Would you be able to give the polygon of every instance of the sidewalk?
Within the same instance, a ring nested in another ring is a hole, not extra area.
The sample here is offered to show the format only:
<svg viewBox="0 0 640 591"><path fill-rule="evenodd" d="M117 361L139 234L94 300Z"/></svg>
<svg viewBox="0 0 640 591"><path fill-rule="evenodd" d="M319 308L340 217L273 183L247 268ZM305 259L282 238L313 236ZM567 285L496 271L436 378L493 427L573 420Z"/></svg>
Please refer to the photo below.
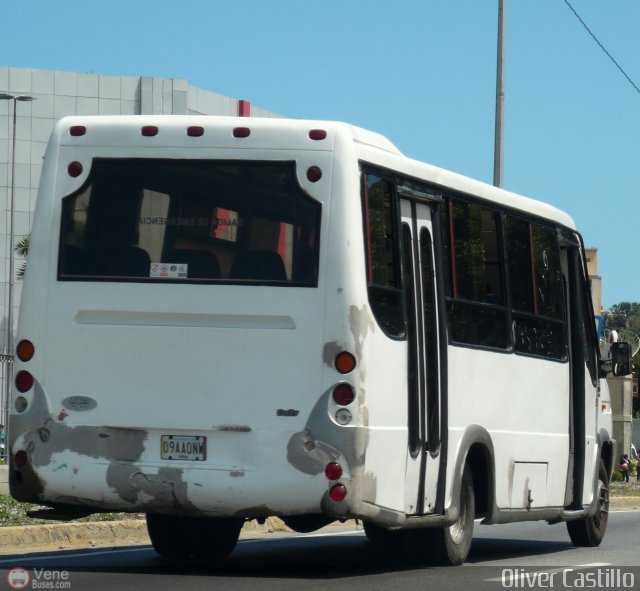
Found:
<svg viewBox="0 0 640 591"><path fill-rule="evenodd" d="M145 520L127 520L124 521L52 524L14 527L0 527L0 556L39 551L88 547L108 547L130 545L150 545ZM274 533L291 532L279 518L268 518L262 526L255 521L246 522L241 533L241 539ZM612 497L611 511L640 510L640 497ZM356 529L355 520L344 523L336 522L326 528Z"/></svg>

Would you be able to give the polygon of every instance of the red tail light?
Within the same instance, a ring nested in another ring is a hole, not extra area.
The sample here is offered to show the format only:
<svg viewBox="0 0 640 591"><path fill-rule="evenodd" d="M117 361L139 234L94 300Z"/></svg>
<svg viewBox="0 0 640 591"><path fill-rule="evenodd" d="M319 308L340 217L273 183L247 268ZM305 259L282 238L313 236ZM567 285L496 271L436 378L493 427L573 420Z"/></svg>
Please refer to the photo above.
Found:
<svg viewBox="0 0 640 591"><path fill-rule="evenodd" d="M28 461L28 456L27 452L23 450L18 450L14 456L14 463L15 467L20 468L24 467Z"/></svg>
<svg viewBox="0 0 640 591"><path fill-rule="evenodd" d="M352 403L355 398L355 394L351 385L345 383L341 383L336 386L333 391L333 399L337 404L342 406L346 406Z"/></svg>
<svg viewBox="0 0 640 591"><path fill-rule="evenodd" d="M336 462L332 462L326 465L325 471L325 475L328 480L336 480L340 479L343 473L342 466Z"/></svg>
<svg viewBox="0 0 640 591"><path fill-rule="evenodd" d="M329 489L329 495L333 501L342 501L347 495L347 491L346 487L342 484L336 484Z"/></svg>
<svg viewBox="0 0 640 591"><path fill-rule="evenodd" d="M18 391L22 393L26 392L32 388L34 383L34 378L30 372L24 370L20 370L17 374L15 378L15 384Z"/></svg>

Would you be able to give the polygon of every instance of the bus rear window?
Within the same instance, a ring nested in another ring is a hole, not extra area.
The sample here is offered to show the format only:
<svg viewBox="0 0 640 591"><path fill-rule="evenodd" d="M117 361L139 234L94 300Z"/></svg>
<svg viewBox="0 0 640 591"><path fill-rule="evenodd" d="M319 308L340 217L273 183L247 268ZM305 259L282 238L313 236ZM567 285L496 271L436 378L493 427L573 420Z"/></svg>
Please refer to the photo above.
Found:
<svg viewBox="0 0 640 591"><path fill-rule="evenodd" d="M294 162L251 162L196 160L149 160L95 159L87 184L78 192L63 199L58 277L62 280L265 283L280 285L316 286L319 243L320 204L303 191L297 181Z"/></svg>

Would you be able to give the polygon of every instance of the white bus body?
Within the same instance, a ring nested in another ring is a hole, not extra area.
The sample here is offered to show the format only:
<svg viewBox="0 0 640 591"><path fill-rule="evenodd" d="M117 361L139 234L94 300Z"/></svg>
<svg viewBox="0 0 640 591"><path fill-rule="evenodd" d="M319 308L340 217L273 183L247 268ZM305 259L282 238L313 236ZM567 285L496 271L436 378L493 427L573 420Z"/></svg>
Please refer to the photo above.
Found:
<svg viewBox="0 0 640 591"><path fill-rule="evenodd" d="M361 517L371 538L382 543L401 535L429 536L424 550L457 564L466 558L475 515L488 524L524 520L566 521L575 544L598 544L604 533L613 451L610 401L600 366L581 240L570 217L552 207L407 158L382 136L335 122L173 116L64 118L56 127L46 153L23 292L10 423L11 492L15 499L49 505L55 515L100 511L146 512L153 544L161 554L226 554L232 549L243 520L278 515L294 528L307 531L339 518Z"/></svg>

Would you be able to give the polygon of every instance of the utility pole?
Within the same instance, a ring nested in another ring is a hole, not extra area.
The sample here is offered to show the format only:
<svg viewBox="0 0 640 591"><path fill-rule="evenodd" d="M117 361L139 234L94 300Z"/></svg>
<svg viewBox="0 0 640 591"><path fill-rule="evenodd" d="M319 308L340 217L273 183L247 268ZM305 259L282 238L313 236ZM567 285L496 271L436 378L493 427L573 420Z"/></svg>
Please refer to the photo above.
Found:
<svg viewBox="0 0 640 591"><path fill-rule="evenodd" d="M504 42L505 20L505 0L499 0L498 11L498 32L497 55L496 98L495 125L494 158L494 171L493 182L494 186L503 187L504 133L504 115L503 111L505 95L504 88L504 71L505 53Z"/></svg>

